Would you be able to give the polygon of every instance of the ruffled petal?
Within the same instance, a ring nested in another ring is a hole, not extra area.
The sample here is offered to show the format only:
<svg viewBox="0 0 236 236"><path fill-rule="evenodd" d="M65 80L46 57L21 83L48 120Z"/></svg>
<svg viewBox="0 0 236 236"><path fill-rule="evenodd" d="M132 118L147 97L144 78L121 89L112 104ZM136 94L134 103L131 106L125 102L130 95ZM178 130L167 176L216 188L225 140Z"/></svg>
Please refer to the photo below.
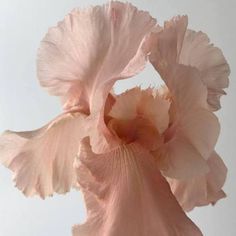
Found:
<svg viewBox="0 0 236 236"><path fill-rule="evenodd" d="M186 16L177 16L170 20L165 22L164 27L161 31L160 29L156 32L152 33L151 38L150 36L151 47L152 49L151 54L149 58L151 62L160 73L167 65L175 64L179 61L179 57L181 50L188 22L188 17Z"/></svg>
<svg viewBox="0 0 236 236"><path fill-rule="evenodd" d="M83 131L85 116L79 113L64 113L42 128L34 131L22 132L17 132L7 131L0 136L0 160L3 164L14 172L14 179L17 188L18 188L27 196L40 195L40 197L44 198L51 195L55 192L60 193L68 192L72 186L76 183L76 176L75 171L73 168L73 163L79 148L79 142L85 135Z"/></svg>
<svg viewBox="0 0 236 236"><path fill-rule="evenodd" d="M169 90L168 92L171 100L170 119L170 124L164 135L165 135L165 143L161 149L157 150L154 154L157 159L160 170L162 170L165 175L174 178L188 178L200 174L205 174L208 170L206 160L214 149L219 133L220 127L217 117L207 109L206 96L206 89L199 77L200 75L196 69L188 66L181 65L177 65L168 66L168 69L162 72L162 78L166 83Z"/></svg>
<svg viewBox="0 0 236 236"><path fill-rule="evenodd" d="M136 87L136 88L128 90L120 95L116 97L116 101L113 106L109 114L111 117L122 120L130 120L134 119L138 117L142 117L148 120L159 132L161 134L167 129L169 122L169 113L170 102L167 100L161 97L158 91L154 90L150 88L145 90L141 90L140 88Z"/></svg>
<svg viewBox="0 0 236 236"><path fill-rule="evenodd" d="M167 128L169 123L169 113L170 102L164 98L163 99L157 90L149 89L142 90L137 87L127 91L115 97L115 102L113 106L108 115L111 119L107 124L110 130L116 135L120 138L123 143L138 142L144 147L149 150L154 150L158 148L163 142L163 138L161 136Z"/></svg>
<svg viewBox="0 0 236 236"><path fill-rule="evenodd" d="M110 116L117 119L124 120L131 120L136 118L137 117L137 113L138 107L142 98L143 93L141 89L137 87L132 89L131 89L117 96L116 97L116 101L111 110L109 113ZM152 94L148 93L149 96L152 96L150 95Z"/></svg>
<svg viewBox="0 0 236 236"><path fill-rule="evenodd" d="M206 100L207 98L207 90L200 78L202 78L198 70L192 67L178 64L173 64L165 67L165 69L161 73L162 78L168 88L170 93L170 97L177 111L185 114L196 108L201 107L207 109L207 104ZM153 64L156 69L156 64Z"/></svg>
<svg viewBox="0 0 236 236"><path fill-rule="evenodd" d="M220 49L211 45L208 36L201 32L197 32L187 29L188 20L186 16L180 16L172 19L172 20L165 22L163 30L153 34L151 38L152 44L152 53L149 60L154 64L156 69L161 73L166 70L167 65L171 65L177 63L194 67L200 71L201 76L200 78L204 83L207 88L207 101L210 109L214 111L220 109L220 96L226 93L222 90L228 86L228 77L230 73L230 69Z"/></svg>
<svg viewBox="0 0 236 236"><path fill-rule="evenodd" d="M227 173L227 169L224 163L220 157L219 157L215 151L207 161L209 168L209 172L205 175L200 176L187 180L182 180L167 178L170 185L172 191L182 208L186 211L190 211L197 206L202 206L210 204L215 204L217 201L226 196L222 188L224 184L226 177Z"/></svg>
<svg viewBox="0 0 236 236"><path fill-rule="evenodd" d="M140 236L149 235L165 236L186 235L202 235L199 230L184 213L173 196L167 183L160 173L154 162L153 157L144 149L140 146L134 143L128 145L124 145L109 153L100 155L92 153L87 139L83 144L80 150L78 170L78 179L85 197L88 215L87 221L84 224L73 227L73 236L102 236L107 235L111 236L130 235Z"/></svg>
<svg viewBox="0 0 236 236"><path fill-rule="evenodd" d="M131 4L111 1L105 5L87 8L83 10L75 9L61 22L55 27L49 29L48 33L42 42L39 50L38 63L38 74L41 85L47 88L51 94L59 96L65 96L69 99L66 100L68 106L80 105L93 110L100 109L104 104L104 100L116 80L132 76L138 72L144 67L146 59L145 45L142 44L145 37L157 22L146 12L140 11ZM100 100L96 101L99 97Z"/></svg>
<svg viewBox="0 0 236 236"><path fill-rule="evenodd" d="M181 110L181 112L185 112L197 106L207 107L207 90L201 80L201 76L200 72L196 69L190 66L180 65L179 62L179 55L181 51L183 41L187 25L187 16L181 17L175 17L170 21L165 23L164 29L157 33L153 33L151 37L151 53L149 59L152 64L157 71L161 76L168 88L173 101L177 107L176 109Z"/></svg>
<svg viewBox="0 0 236 236"><path fill-rule="evenodd" d="M195 147L191 143L184 135L179 134L170 141L164 144L163 147L153 152L153 154L157 162L158 167L165 176L172 178L183 179L187 179L196 176L206 174L209 170L206 162Z"/></svg>
<svg viewBox="0 0 236 236"><path fill-rule="evenodd" d="M116 80L129 77L139 72L144 68L149 48L145 39L157 22L147 12L140 11L131 4L112 1L104 5L93 7L83 10L75 9L56 27L51 28L41 44L38 60L38 74L41 85L47 88L52 95L62 96L67 110L76 105L81 111L91 114L90 121L93 123L92 128L89 132L91 139L93 150L97 152L103 152L116 144L112 141L112 137L104 124L104 107L107 96Z"/></svg>
<svg viewBox="0 0 236 236"><path fill-rule="evenodd" d="M208 159L213 151L219 136L220 130L220 125L218 120L216 116L211 112L205 109L200 108L190 112L181 118L179 120L179 127L177 132L176 130L176 135L178 135L178 131L179 132L185 136L191 143L196 149L199 153L204 159Z"/></svg>
<svg viewBox="0 0 236 236"><path fill-rule="evenodd" d="M179 60L180 63L193 66L197 68L201 71L202 79L204 83L208 89L208 103L210 107L213 111L220 109L220 96L226 94L223 89L228 87L229 81L228 77L230 73L230 69L228 64L221 50L210 43L208 36L202 32L196 32L191 30L187 30L184 39Z"/></svg>

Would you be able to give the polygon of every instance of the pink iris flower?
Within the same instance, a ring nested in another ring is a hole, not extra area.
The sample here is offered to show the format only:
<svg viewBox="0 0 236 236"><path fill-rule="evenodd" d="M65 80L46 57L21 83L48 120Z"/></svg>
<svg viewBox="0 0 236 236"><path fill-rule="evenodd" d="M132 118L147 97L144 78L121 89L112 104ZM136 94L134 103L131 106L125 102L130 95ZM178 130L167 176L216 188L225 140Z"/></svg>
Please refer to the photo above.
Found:
<svg viewBox="0 0 236 236"><path fill-rule="evenodd" d="M147 12L139 10L131 4L112 1L104 5L74 10L54 27L50 28L40 45L37 64L40 84L52 95L60 97L63 105L64 112L42 128L32 131L21 132L5 131L0 138L0 162L13 171L16 187L27 196L38 195L43 198L57 193L63 194L74 188L82 190L87 209L87 219L85 223L73 227L73 236L198 236L202 234L196 225L184 213L198 206L213 204L225 196L222 187L225 181L227 170L223 162L214 149L219 135L220 126L214 111L220 109L220 98L228 84L229 67L220 49L211 45L206 34L187 29L187 16L175 17L161 26ZM132 77L143 70L147 62L151 63L166 84L160 88L143 90L137 87L116 96L112 89L116 81Z"/></svg>

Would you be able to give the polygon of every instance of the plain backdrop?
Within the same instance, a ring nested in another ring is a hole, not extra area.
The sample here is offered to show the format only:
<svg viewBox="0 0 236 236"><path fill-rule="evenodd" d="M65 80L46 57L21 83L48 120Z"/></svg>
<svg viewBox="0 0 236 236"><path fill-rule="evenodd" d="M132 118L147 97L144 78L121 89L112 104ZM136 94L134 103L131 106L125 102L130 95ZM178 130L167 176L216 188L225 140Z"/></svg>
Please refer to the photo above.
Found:
<svg viewBox="0 0 236 236"><path fill-rule="evenodd" d="M0 0L0 133L6 129L17 130L31 130L42 126L62 111L57 98L49 96L39 85L36 76L36 67L35 62L37 50L40 41L46 33L48 27L53 26L67 14L72 8L104 3L106 1L78 0ZM229 95L222 98L222 108L218 114L222 128L216 149L223 158L229 170L227 180L224 189L228 195L227 199L222 200L214 207L210 206L196 209L188 215L201 229L206 236L236 236L236 190L235 186L236 174L235 170L236 164L235 150L236 144L235 106L236 92L235 72L236 64L236 45L235 20L236 0L142 0L131 0L132 3L142 9L150 11L151 15L157 18L158 22L162 24L164 20L170 19L173 15L184 14L189 15L189 27L196 30L201 30L207 33L213 42L222 49L231 67L230 87L227 91ZM38 198L27 199L14 187L10 171L0 165L0 236L70 236L72 224L82 223L86 216L82 197L80 192L73 191L66 195L57 195L44 201ZM130 87L140 84L144 87L157 84L156 74L150 65L135 79L130 79L117 84L115 88L118 93Z"/></svg>

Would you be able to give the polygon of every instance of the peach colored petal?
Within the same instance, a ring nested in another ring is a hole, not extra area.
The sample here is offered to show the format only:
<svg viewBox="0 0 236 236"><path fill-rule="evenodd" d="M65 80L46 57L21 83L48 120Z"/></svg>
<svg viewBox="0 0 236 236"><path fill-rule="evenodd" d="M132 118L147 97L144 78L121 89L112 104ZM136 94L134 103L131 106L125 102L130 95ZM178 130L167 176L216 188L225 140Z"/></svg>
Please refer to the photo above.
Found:
<svg viewBox="0 0 236 236"><path fill-rule="evenodd" d="M202 32L196 32L191 30L187 30L184 39L179 59L180 63L193 66L197 68L201 71L202 79L208 89L208 103L213 111L220 109L220 97L225 94L223 89L228 87L229 81L228 77L230 73L230 69L228 64L221 50L210 43L208 36Z"/></svg>
<svg viewBox="0 0 236 236"><path fill-rule="evenodd" d="M87 220L84 224L73 227L73 236L102 236L107 235L111 236L132 235L138 236L151 235L169 236L186 235L202 235L199 230L184 213L173 196L167 183L160 173L154 162L153 157L144 149L140 146L134 143L128 145L124 145L109 153L103 154L95 154L91 152L91 148L86 139L80 149L78 171L78 179L85 198L88 216Z"/></svg>
<svg viewBox="0 0 236 236"><path fill-rule="evenodd" d="M181 51L182 45L188 22L188 20L187 16L177 16L170 20L165 22L164 27L163 29L158 31L159 32L152 33L150 39L152 51L151 54L149 58L151 62L159 72L163 71L167 65L169 65L174 64L178 62L179 55Z"/></svg>
<svg viewBox="0 0 236 236"><path fill-rule="evenodd" d="M183 179L187 179L198 175L205 174L209 171L209 169L206 162L195 147L192 144L183 134L177 134L176 137L164 144L163 147L153 152L153 154L156 160L158 167L165 176L172 178Z"/></svg>
<svg viewBox="0 0 236 236"><path fill-rule="evenodd" d="M159 95L157 91L150 88L145 90L141 90L141 89L137 87L127 91L115 97L115 102L109 114L110 120L107 124L112 133L118 137L122 141L119 143L124 143L137 142L139 143L149 150L154 150L158 148L163 142L162 133L167 129L169 121L169 110L170 102Z"/></svg>
<svg viewBox="0 0 236 236"><path fill-rule="evenodd" d="M137 117L137 113L138 107L142 98L143 93L142 92L140 88L136 87L135 88L128 90L125 92L117 96L116 97L116 101L111 110L109 113L110 116L117 119L128 120L134 119ZM149 96L152 96L150 95L152 94L148 93Z"/></svg>
<svg viewBox="0 0 236 236"><path fill-rule="evenodd" d="M135 119L138 115L138 117L142 117L150 121L153 125L159 132L161 135L165 131L168 126L169 122L169 117L168 110L169 112L170 103L168 100L164 99L154 90L150 88L145 90L141 90L140 88L136 87L127 91L116 97L116 101L113 106L109 114L111 117L122 120L130 120Z"/></svg>
<svg viewBox="0 0 236 236"><path fill-rule="evenodd" d="M154 154L157 160L160 170L162 170L165 175L174 178L187 178L200 174L205 174L208 170L206 162L204 159L207 159L213 150L215 146L219 133L219 123L215 115L208 111L206 100L206 89L199 77L200 75L196 69L188 66L181 65L177 65L168 66L168 69L162 72L162 78L166 83L169 90L167 95L171 98L170 123L169 127L165 133L165 143L161 149L156 151Z"/></svg>
<svg viewBox="0 0 236 236"><path fill-rule="evenodd" d="M220 96L226 93L222 90L228 86L228 78L230 71L229 66L220 49L211 45L208 36L201 32L196 32L191 30L187 30L187 26L188 20L186 16L180 16L172 19L172 20L165 22L163 30L153 34L151 39L152 43L152 53L149 60L154 64L157 70L161 73L166 70L166 66L177 63L195 67L200 71L202 80L207 88L207 101L211 110L218 110L220 107Z"/></svg>
<svg viewBox="0 0 236 236"><path fill-rule="evenodd" d="M38 74L41 85L47 88L52 95L62 96L66 104L66 110L76 105L81 110L91 115L89 122L93 123L93 127L89 132L93 149L97 152L102 152L114 144L111 142L112 138L103 121L104 111L104 107L107 96L116 80L127 78L141 71L145 66L147 54L147 47L145 39L157 22L146 12L140 11L131 4L112 1L104 5L93 7L83 10L75 9L56 27L51 28L41 44L38 60Z"/></svg>
<svg viewBox="0 0 236 236"><path fill-rule="evenodd" d="M220 157L219 157L215 151L208 160L207 162L209 166L210 171L205 175L200 176L187 180L182 180L167 178L170 185L172 191L179 203L185 211L191 211L194 207L198 206L202 206L210 204L215 204L217 201L226 196L222 189L224 183L226 178L227 169L224 163Z"/></svg>
<svg viewBox="0 0 236 236"><path fill-rule="evenodd" d="M207 159L213 150L219 135L220 130L220 126L217 118L212 112L208 111L206 104L206 89L199 78L199 72L193 68L181 65L176 65L166 73L165 78L171 94L173 103L172 104L175 113L172 117L172 124L170 129L175 129L177 137L178 133L185 136L196 149L203 158Z"/></svg>
<svg viewBox="0 0 236 236"><path fill-rule="evenodd" d="M143 105L144 114L148 114L147 115L152 122L155 125L159 132L161 134L167 130L169 123L169 117L170 101L161 96L161 95L159 92L159 90L155 90L153 96L154 94L154 100L149 100L145 103Z"/></svg>
<svg viewBox="0 0 236 236"><path fill-rule="evenodd" d="M190 112L181 118L179 120L179 129L178 133L180 131L191 143L196 149L199 153L204 159L208 159L214 149L215 146L220 132L220 125L218 120L216 116L211 112L205 109L200 108Z"/></svg>
<svg viewBox="0 0 236 236"><path fill-rule="evenodd" d="M154 150L161 146L163 142L163 139L153 125L146 119L141 117L137 117L137 118L130 120L123 120L111 119L108 124L109 129L114 135L117 139L118 140L118 144L126 144L134 142L138 143L144 147L149 150Z"/></svg>
<svg viewBox="0 0 236 236"><path fill-rule="evenodd" d="M14 172L14 179L17 188L18 188L27 196L31 196L36 194L43 198L47 196L51 195L55 192L60 193L64 193L69 191L71 187L76 181L73 165L74 160L78 151L80 139L84 136L83 130L84 122L84 115L77 113L64 113L42 128L35 131L21 132L16 132L8 131L0 136L0 160L3 164Z"/></svg>
<svg viewBox="0 0 236 236"><path fill-rule="evenodd" d="M144 68L146 57L146 53L142 44L145 37L157 22L146 12L140 11L131 4L111 1L105 5L87 8L83 10L75 9L61 22L55 27L49 29L48 33L41 43L38 59L38 74L41 85L47 88L51 94L59 96L68 96L67 105L71 106L79 104L93 110L97 110L101 108L108 93L116 80L132 76Z"/></svg>
<svg viewBox="0 0 236 236"><path fill-rule="evenodd" d="M161 76L169 90L172 102L176 106L176 110L180 111L180 112L185 114L196 108L202 107L203 108L207 108L207 101L206 103L207 95L207 90L200 78L202 78L198 70L192 67L178 64L174 64L166 66L165 70L161 72ZM156 64L153 64L156 69Z"/></svg>

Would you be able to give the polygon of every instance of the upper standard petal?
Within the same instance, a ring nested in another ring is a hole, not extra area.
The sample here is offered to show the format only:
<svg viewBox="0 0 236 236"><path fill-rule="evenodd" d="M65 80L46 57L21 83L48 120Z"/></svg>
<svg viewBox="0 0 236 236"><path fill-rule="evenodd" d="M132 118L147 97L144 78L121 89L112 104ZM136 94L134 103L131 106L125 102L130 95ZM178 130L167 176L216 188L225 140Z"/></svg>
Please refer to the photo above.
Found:
<svg viewBox="0 0 236 236"><path fill-rule="evenodd" d="M178 16L166 22L163 29L156 33L153 33L151 38L152 44L152 52L150 56L150 60L157 70L161 73L167 69L167 65L172 65L176 63L194 67L199 70L201 77L200 77L207 89L207 100L209 108L214 111L220 109L220 97L225 94L223 89L228 87L230 70L229 66L221 50L213 45L206 34L202 32L197 32L187 29L188 20L187 16Z"/></svg>
<svg viewBox="0 0 236 236"><path fill-rule="evenodd" d="M64 97L63 99L67 107L79 105L84 109L95 110L99 109L104 105L104 101L115 80L130 77L142 70L146 61L146 55L145 46L143 43L144 39L157 22L147 12L141 11L129 3L124 3L112 1L104 5L92 7L85 9L75 9L61 22L55 27L50 28L44 39L42 40L38 55L38 74L39 80L42 86L47 88L51 94Z"/></svg>

